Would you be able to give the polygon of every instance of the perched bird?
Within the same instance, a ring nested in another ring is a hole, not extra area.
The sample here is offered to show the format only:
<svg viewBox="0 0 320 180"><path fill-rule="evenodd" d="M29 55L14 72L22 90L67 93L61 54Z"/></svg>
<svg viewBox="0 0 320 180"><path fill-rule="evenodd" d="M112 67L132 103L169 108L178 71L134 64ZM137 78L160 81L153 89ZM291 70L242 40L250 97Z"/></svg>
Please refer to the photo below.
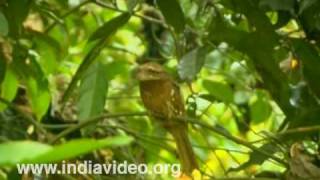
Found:
<svg viewBox="0 0 320 180"><path fill-rule="evenodd" d="M185 115L184 101L181 95L179 87L167 72L163 68L161 65L153 62L147 62L147 63L140 65L137 69L135 73L136 78L139 82L140 90L140 95L142 99L143 103L145 107L151 114L173 137L176 143L178 153L181 163L183 172L187 174L191 174L193 170L198 168L197 162L190 142L188 138L187 127L187 123L182 121L177 120L178 115L180 117Z"/></svg>

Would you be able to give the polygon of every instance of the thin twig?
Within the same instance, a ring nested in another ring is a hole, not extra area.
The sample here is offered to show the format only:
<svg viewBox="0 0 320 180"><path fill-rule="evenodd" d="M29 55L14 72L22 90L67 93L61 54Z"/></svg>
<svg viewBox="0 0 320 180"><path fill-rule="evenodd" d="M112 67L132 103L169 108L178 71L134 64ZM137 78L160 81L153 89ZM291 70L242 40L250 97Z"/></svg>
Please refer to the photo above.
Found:
<svg viewBox="0 0 320 180"><path fill-rule="evenodd" d="M73 126L75 126L77 125L73 123L70 123L66 124L41 124L42 127L48 129L62 129L69 128Z"/></svg>
<svg viewBox="0 0 320 180"><path fill-rule="evenodd" d="M168 28L167 24L164 22L158 19L153 18L148 16L137 14L133 12L132 15L133 16L143 19L150 22L159 24L163 26L164 28ZM109 5L105 3L98 0L92 0L92 2L99 6L112 10L123 13L127 13L127 11L119 9L119 8L112 6Z"/></svg>
<svg viewBox="0 0 320 180"><path fill-rule="evenodd" d="M194 124L199 125L212 131L234 142L238 144L240 144L248 148L257 152L270 158L283 165L287 167L288 165L285 161L277 157L272 155L265 151L253 145L248 142L241 139L230 134L226 131L225 130L215 126L212 126L208 124L202 122L196 119L185 117L177 117L176 119L180 121L186 122L186 121L192 124Z"/></svg>
<svg viewBox="0 0 320 180"><path fill-rule="evenodd" d="M150 143L151 144L162 147L163 148L169 152L174 154L175 152L175 150L174 149L170 147L165 144L162 144L157 141L158 142L152 141L154 140L149 139L143 135L142 135L139 133L135 131L129 129L125 127L117 125L112 125L108 127L111 127L123 130L124 131L131 135L132 135L137 138L145 141Z"/></svg>
<svg viewBox="0 0 320 180"><path fill-rule="evenodd" d="M74 12L77 11L83 6L91 2L91 0L88 0L84 1L78 5L71 9L60 17L58 18L63 19L70 15ZM44 33L47 33L55 27L59 22L60 21L56 20L45 29Z"/></svg>
<svg viewBox="0 0 320 180"><path fill-rule="evenodd" d="M123 52L127 53L136 57L139 57L140 55L136 53L122 47L120 47L109 45L111 46L107 46L105 47L111 50L114 50Z"/></svg>
<svg viewBox="0 0 320 180"><path fill-rule="evenodd" d="M212 131L236 143L244 146L261 154L266 156L283 165L287 167L288 165L285 161L261 149L253 145L248 142L243 140L228 133L228 132L221 128L209 125L200 121L196 119L185 117L177 117L176 120L187 122L193 124L199 125ZM50 141L50 145L55 143L61 138L77 130L89 125L97 122L103 119L113 118L126 117L141 116L145 116L149 114L145 112L134 112L132 113L125 113L107 114L101 115L93 118L89 118L89 119L78 124L63 131Z"/></svg>
<svg viewBox="0 0 320 180"><path fill-rule="evenodd" d="M113 100L128 99L140 99L140 97L138 96L112 96L105 98L108 100Z"/></svg>
<svg viewBox="0 0 320 180"><path fill-rule="evenodd" d="M201 114L197 117L200 118L206 114L209 110L213 104L213 102L209 102L211 103L201 112Z"/></svg>
<svg viewBox="0 0 320 180"><path fill-rule="evenodd" d="M244 154L249 154L249 152L242 151L233 149L219 148L199 145L195 144L191 144L192 147L204 149L216 151L223 151L235 153ZM160 137L161 136L150 135L143 133L139 133L135 131L132 131L139 135L145 137L152 139L161 140L172 142L174 142L174 139L170 138ZM117 126L111 125L100 125L97 127L115 127Z"/></svg>
<svg viewBox="0 0 320 180"><path fill-rule="evenodd" d="M144 116L149 115L145 112L140 112L136 113L126 113L108 114L104 114L96 117L90 118L87 120L85 120L76 125L69 128L63 131L50 141L50 144L54 144L55 143L60 139L73 132L87 126L97 122L101 120L110 118L127 117L140 116Z"/></svg>
<svg viewBox="0 0 320 180"><path fill-rule="evenodd" d="M282 136L291 134L302 133L313 132L318 131L320 130L320 126L318 125L316 126L301 127L297 128L291 129L278 133L277 136Z"/></svg>
<svg viewBox="0 0 320 180"><path fill-rule="evenodd" d="M237 119L237 117L240 122L241 123L247 128L251 131L257 136L260 137L264 140L265 137L256 132L255 130L251 128L249 124L240 117L241 118L238 118L237 113L238 108L237 110L236 107L233 106L229 104L226 106L229 107L234 118L235 119Z"/></svg>
<svg viewBox="0 0 320 180"><path fill-rule="evenodd" d="M213 148L209 142L206 135L205 136L204 131L197 131L200 132L201 135L205 141L208 147L209 146L211 148ZM222 169L223 169L224 173L226 172L223 165L221 163L220 159L217 158L218 162ZM205 164L208 168L211 173L214 174L214 170L209 166L206 165L208 164ZM213 150L213 152L216 156L216 151Z"/></svg>

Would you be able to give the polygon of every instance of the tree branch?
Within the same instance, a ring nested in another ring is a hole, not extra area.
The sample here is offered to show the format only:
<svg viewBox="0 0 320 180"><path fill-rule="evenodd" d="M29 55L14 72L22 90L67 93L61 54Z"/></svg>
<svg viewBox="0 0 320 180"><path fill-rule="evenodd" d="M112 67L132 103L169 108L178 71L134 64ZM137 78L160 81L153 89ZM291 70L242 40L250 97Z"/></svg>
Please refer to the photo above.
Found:
<svg viewBox="0 0 320 180"><path fill-rule="evenodd" d="M246 141L232 135L227 131L221 127L213 126L210 125L202 122L196 119L191 118L187 117L177 117L176 120L186 122L193 124L199 125L220 135L236 143L244 146L263 155L268 157L281 164L287 167L288 165L285 161L263 150L262 150ZM50 145L55 143L60 139L69 134L75 131L104 119L113 118L126 117L141 116L145 116L149 114L145 112L134 112L132 113L124 113L106 114L91 118L85 121L83 121L78 124L67 129L63 131L50 141Z"/></svg>
<svg viewBox="0 0 320 180"><path fill-rule="evenodd" d="M88 0L84 1L78 5L71 9L60 17L58 18L63 19L70 15L74 12L78 10L83 6L89 3L91 3L91 0ZM44 33L48 33L51 30L58 24L60 23L58 22L60 21L56 20L45 29Z"/></svg>
<svg viewBox="0 0 320 180"><path fill-rule="evenodd" d="M300 133L315 132L320 130L320 126L318 125L316 126L301 127L297 128L291 129L275 134L279 136L280 136L292 134Z"/></svg>
<svg viewBox="0 0 320 180"><path fill-rule="evenodd" d="M133 12L132 11L132 16L134 16L145 20L150 22L159 24L163 26L164 28L168 28L168 25L164 22L158 19L153 18L148 16L137 14ZM105 8L119 12L123 13L127 13L127 11L119 9L119 8L112 6L109 5L99 0L92 0L92 2L101 7Z"/></svg>
<svg viewBox="0 0 320 180"><path fill-rule="evenodd" d="M96 117L90 118L81 122L80 123L69 128L63 131L51 140L49 143L52 144L56 143L58 140L75 131L92 124L104 119L116 118L123 117L143 116L149 115L145 112L136 112L134 113L124 113L108 114L104 114Z"/></svg>
<svg viewBox="0 0 320 180"><path fill-rule="evenodd" d="M230 133L221 127L213 126L211 126L196 119L191 118L187 117L177 117L176 119L180 121L186 122L186 121L192 124L194 124L199 125L216 133L238 144L240 144L263 155L268 157L283 165L287 167L288 165L285 161L277 157L272 155L267 152L260 149L246 141L243 140L230 134Z"/></svg>

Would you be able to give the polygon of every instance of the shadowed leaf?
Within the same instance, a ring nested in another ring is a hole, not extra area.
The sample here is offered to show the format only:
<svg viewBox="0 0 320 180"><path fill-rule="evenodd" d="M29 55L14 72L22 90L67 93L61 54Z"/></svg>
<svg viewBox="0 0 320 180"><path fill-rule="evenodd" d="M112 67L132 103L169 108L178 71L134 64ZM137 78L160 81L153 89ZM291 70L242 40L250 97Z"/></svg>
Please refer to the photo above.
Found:
<svg viewBox="0 0 320 180"><path fill-rule="evenodd" d="M196 76L199 72L204 64L205 60L205 58L208 52L208 48L202 47L204 48L199 47L185 54L179 62L178 68L178 72L181 79L185 80L190 81L194 80Z"/></svg>
<svg viewBox="0 0 320 180"><path fill-rule="evenodd" d="M171 25L175 30L178 33L184 32L183 31L185 27L185 20L183 12L177 0L157 0L157 3L167 23Z"/></svg>

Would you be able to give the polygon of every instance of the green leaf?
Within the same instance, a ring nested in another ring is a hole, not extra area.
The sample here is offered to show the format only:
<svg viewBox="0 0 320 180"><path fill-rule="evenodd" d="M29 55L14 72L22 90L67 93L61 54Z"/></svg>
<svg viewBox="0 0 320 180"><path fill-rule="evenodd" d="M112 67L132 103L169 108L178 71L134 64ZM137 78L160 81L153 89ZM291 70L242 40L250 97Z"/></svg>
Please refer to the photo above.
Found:
<svg viewBox="0 0 320 180"><path fill-rule="evenodd" d="M31 141L17 141L0 144L0 153L6 156L0 156L0 166L13 166L19 163L50 163L65 160L79 156L93 151L101 148L108 147L113 147L127 145L134 139L128 136L118 136L98 140L90 139L83 139L73 140L63 144L55 146L51 146Z"/></svg>
<svg viewBox="0 0 320 180"><path fill-rule="evenodd" d="M127 23L130 18L130 14L128 13L123 13L123 14L107 22L99 28L90 36L89 41L92 41L100 39L106 39L114 33L122 26Z"/></svg>
<svg viewBox="0 0 320 180"><path fill-rule="evenodd" d="M252 166L250 165L254 165L259 164L260 165L269 158L268 156L264 155L257 151L254 151L250 153L249 160L246 162L242 164L238 167L236 168L232 168L227 171L230 172L243 170L246 168ZM261 151L269 153L271 155L278 151L279 149L278 147L273 144L275 143L269 143L265 144L258 148L261 150Z"/></svg>
<svg viewBox="0 0 320 180"><path fill-rule="evenodd" d="M282 11L278 11L278 19L276 23L275 25L274 23L274 27L277 28L277 29L282 27L288 24L291 19L291 15L290 12Z"/></svg>
<svg viewBox="0 0 320 180"><path fill-rule="evenodd" d="M6 59L5 58L3 54L3 53L0 52L0 86L3 81L4 80L7 67ZM0 91L1 93L1 88Z"/></svg>
<svg viewBox="0 0 320 180"><path fill-rule="evenodd" d="M48 145L39 143L40 142L26 141L12 141L14 142L3 143L5 144L0 144L0 154L4 155L0 157L0 166L11 165L15 165L27 159L32 159L44 153L49 151L52 147Z"/></svg>
<svg viewBox="0 0 320 180"><path fill-rule="evenodd" d="M203 83L204 88L208 90L210 94L211 95L215 97L218 100L228 103L233 103L233 92L231 88L226 84L225 83L208 80L204 80Z"/></svg>
<svg viewBox="0 0 320 180"><path fill-rule="evenodd" d="M265 26L262 24L266 24L264 15L258 19L253 19L251 20L253 24L259 25L259 30L251 33L239 30L228 25L219 13L212 21L210 35L209 33L209 38L216 44L223 42L227 43L241 52L247 54L250 59L250 63L254 64L254 67L261 77L264 83L264 87L269 91L273 98L278 104L284 113L289 116L293 113L294 109L289 103L290 95L290 91L289 84L286 77L280 69L277 60L272 56L275 52L274 47L276 46L278 37L274 32L268 28L262 28L270 25ZM254 16L257 11L250 8L248 11L241 10L240 12L246 13L247 16ZM244 5L240 3L244 2L248 3L247 0L235 0L232 2L238 2L234 5L239 8L237 5L244 6ZM252 9L255 13L253 14L249 11ZM264 21L259 21L260 18Z"/></svg>
<svg viewBox="0 0 320 180"><path fill-rule="evenodd" d="M270 20L264 11L259 8L258 1L253 2L250 0L225 0L220 2L226 6L226 7L231 9L235 12L243 14L248 18L249 24L253 27L258 31L266 33L265 36L270 35L272 34L274 29L273 27L270 21ZM272 39L269 40L272 41Z"/></svg>
<svg viewBox="0 0 320 180"><path fill-rule="evenodd" d="M52 149L36 157L26 161L23 162L25 163L43 163L56 162L73 158L93 151L99 149L106 147L112 147L123 146L128 144L132 142L133 138L128 136L118 136L114 137L106 138L98 140L90 139L84 139L74 140L67 142L67 143L56 146Z"/></svg>
<svg viewBox="0 0 320 180"><path fill-rule="evenodd" d="M23 77L26 85L27 90L27 94L30 100L33 113L35 113L37 119L40 120L47 111L49 107L51 99L51 96L49 90L49 84L48 80L41 67L37 61L35 56L30 55L29 58L28 71L24 73L30 72L28 76Z"/></svg>
<svg viewBox="0 0 320 180"><path fill-rule="evenodd" d="M99 61L96 61L95 63L91 65L84 76L83 80L81 81L80 90L80 99L78 103L79 116L78 116L80 121L82 121L86 120L91 117L98 115L103 112L105 104L108 87L107 71L108 71L107 67ZM88 128L85 129L89 129L89 127Z"/></svg>
<svg viewBox="0 0 320 180"><path fill-rule="evenodd" d="M281 10L285 11L289 11L293 12L294 10L295 0L279 0L281 1L277 0L260 0L259 5L262 7L267 7L275 11Z"/></svg>
<svg viewBox="0 0 320 180"><path fill-rule="evenodd" d="M240 49L243 45L243 41L248 38L248 33L244 31L239 30L235 28L232 28L228 27L228 25L221 16L221 15L218 14L215 18L214 16L210 27L211 28L210 31L209 36L210 40L214 42L216 44L218 44L222 42L225 42L235 47Z"/></svg>
<svg viewBox="0 0 320 180"><path fill-rule="evenodd" d="M8 5L6 9L6 13L7 19L10 19L9 24L9 26L10 34L14 36L14 37L18 37L19 36L21 32L22 26L23 21L24 21L28 14L30 6L32 2L31 0L11 0L7 1Z"/></svg>
<svg viewBox="0 0 320 180"><path fill-rule="evenodd" d="M318 67L320 67L320 63L319 59L320 57L316 49L309 44L303 40L297 39L293 39L292 42L295 53L295 54L299 60L303 63L303 72L305 79L313 92L315 94L319 97L320 97L320 84L318 83L320 75L320 72Z"/></svg>
<svg viewBox="0 0 320 180"><path fill-rule="evenodd" d="M30 101L31 107L37 119L40 120L45 113L46 113L49 106L51 97L49 91L49 83L47 77L44 73L39 63L37 58L38 58L37 54L30 50L25 52L26 49L18 45L14 47L14 59L12 65L11 63L13 69L15 73L21 80L25 84L27 91L27 95Z"/></svg>
<svg viewBox="0 0 320 180"><path fill-rule="evenodd" d="M260 123L264 121L270 117L272 111L271 110L271 106L269 103L269 101L264 92L258 91L257 94L255 101L250 104L250 110L252 122L256 124Z"/></svg>
<svg viewBox="0 0 320 180"><path fill-rule="evenodd" d="M100 28L91 36L90 40L93 40L100 39L99 41L94 44L94 45L85 57L83 61L77 71L67 89L63 96L62 101L65 102L70 96L72 92L76 86L78 82L83 76L85 72L98 56L105 45L107 43L106 40L122 26L129 20L128 14L126 13L125 13L111 20L104 25L103 28ZM105 28L106 32L102 32L102 30L100 30Z"/></svg>
<svg viewBox="0 0 320 180"><path fill-rule="evenodd" d="M317 0L302 0L301 2L300 0L299 13L300 14L301 14L307 9L316 3L317 3Z"/></svg>
<svg viewBox="0 0 320 180"><path fill-rule="evenodd" d="M185 25L185 19L184 14L181 7L180 6L179 2L176 0L157 0L157 4L165 19L167 23L173 27L177 33L180 33L184 31Z"/></svg>
<svg viewBox="0 0 320 180"><path fill-rule="evenodd" d="M51 98L48 88L49 87L41 87L37 81L33 78L29 78L24 80L26 85L27 90L27 94L31 103L32 110L38 120L40 120L47 111L49 107Z"/></svg>
<svg viewBox="0 0 320 180"><path fill-rule="evenodd" d="M309 38L307 39L312 39L317 40L319 35L320 27L320 17L319 15L320 1L315 1L317 2L310 2L311 4L304 9L299 16L300 21L304 31L305 31L306 35Z"/></svg>
<svg viewBox="0 0 320 180"><path fill-rule="evenodd" d="M178 72L181 79L185 80L190 81L194 80L196 76L200 71L204 64L205 60L205 58L208 52L208 48L204 47L199 47L185 54L179 62L178 67Z"/></svg>
<svg viewBox="0 0 320 180"><path fill-rule="evenodd" d="M117 75L128 76L130 72L128 72L128 68L126 63L119 61L114 61L112 62L107 64L106 67L107 70L106 73L107 78L109 81L115 78L116 76Z"/></svg>
<svg viewBox="0 0 320 180"><path fill-rule="evenodd" d="M2 12L0 12L0 35L3 36L7 36L7 35L9 31L8 22L6 18Z"/></svg>
<svg viewBox="0 0 320 180"><path fill-rule="evenodd" d="M39 63L43 69L45 73L45 74L49 74L54 73L58 65L57 61L59 61L62 57L63 50L62 50L58 41L44 33L43 33L32 31L32 35L34 35L34 41L36 45L36 49L39 54L40 58L39 59Z"/></svg>
<svg viewBox="0 0 320 180"><path fill-rule="evenodd" d="M135 7L136 7L139 2L140 4L140 0L129 0L131 1L126 1L127 9L131 12L133 12Z"/></svg>
<svg viewBox="0 0 320 180"><path fill-rule="evenodd" d="M8 69L5 74L4 80L1 85L0 97L1 97L9 101L11 101L15 98L17 90L18 90L18 80L16 76L12 71L13 70ZM6 107L7 106L2 103L0 103L0 111L3 111Z"/></svg>
<svg viewBox="0 0 320 180"><path fill-rule="evenodd" d="M211 102L215 102L220 101L222 100L219 100L214 96L210 94L202 94L198 96L198 97L208 101Z"/></svg>

